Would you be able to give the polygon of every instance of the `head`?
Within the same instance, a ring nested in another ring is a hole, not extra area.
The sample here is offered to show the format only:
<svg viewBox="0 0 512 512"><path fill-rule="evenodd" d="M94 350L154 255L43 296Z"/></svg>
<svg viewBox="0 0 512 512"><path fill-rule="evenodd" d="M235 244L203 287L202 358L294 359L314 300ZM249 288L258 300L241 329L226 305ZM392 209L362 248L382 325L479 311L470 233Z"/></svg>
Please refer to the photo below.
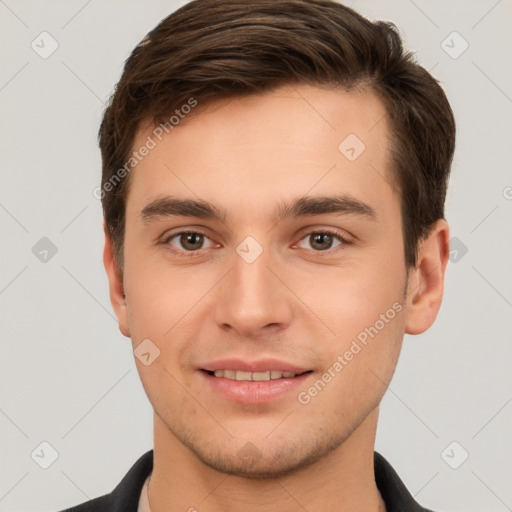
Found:
<svg viewBox="0 0 512 512"><path fill-rule="evenodd" d="M399 34L391 23L368 21L350 9L330 0L258 0L251 2L228 0L195 0L162 21L133 51L103 117L99 135L103 162L102 195L106 237L105 260L113 303L123 334L131 337L134 348L147 338L161 353L149 366L137 362L142 381L162 426L207 465L236 473L259 476L294 470L340 447L375 411L395 368L404 333L418 334L432 325L440 305L448 244L448 229L444 217L444 203L456 129L448 100L436 80L403 50ZM208 380L212 363L232 357L250 361L276 359L306 371L295 395L256 404L237 403L213 392ZM249 468L236 454L250 442L258 449L258 460ZM269 434L288 413L291 419Z"/></svg>

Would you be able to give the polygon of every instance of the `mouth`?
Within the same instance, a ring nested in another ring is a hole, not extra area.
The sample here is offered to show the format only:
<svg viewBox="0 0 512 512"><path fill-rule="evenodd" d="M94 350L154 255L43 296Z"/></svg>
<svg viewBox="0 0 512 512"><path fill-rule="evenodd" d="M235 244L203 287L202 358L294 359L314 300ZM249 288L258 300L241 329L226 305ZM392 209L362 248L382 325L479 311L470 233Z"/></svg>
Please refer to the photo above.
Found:
<svg viewBox="0 0 512 512"><path fill-rule="evenodd" d="M253 372L241 370L224 369L212 370L201 370L209 375L218 378L222 378L239 381L247 381L260 382L283 379L290 379L313 372L309 370L303 372L297 373L281 370L272 370Z"/></svg>
<svg viewBox="0 0 512 512"><path fill-rule="evenodd" d="M305 386L306 382L315 371L288 364L282 361L274 360L266 360L255 362L246 362L242 360L235 360L231 359L208 364L198 369L203 381L214 397L225 399L240 404L262 404L269 403L278 399L290 398L295 396L292 392L301 386Z"/></svg>

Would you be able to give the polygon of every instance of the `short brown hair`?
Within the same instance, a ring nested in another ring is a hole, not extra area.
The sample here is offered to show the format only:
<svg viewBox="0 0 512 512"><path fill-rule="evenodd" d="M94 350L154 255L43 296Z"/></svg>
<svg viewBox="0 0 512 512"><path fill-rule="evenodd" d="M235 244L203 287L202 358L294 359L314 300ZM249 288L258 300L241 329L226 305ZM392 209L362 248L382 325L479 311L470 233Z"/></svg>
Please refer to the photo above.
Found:
<svg viewBox="0 0 512 512"><path fill-rule="evenodd" d="M130 181L127 166L135 138L143 120L169 124L168 118L176 108L193 101L203 104L221 97L231 97L267 92L281 85L303 84L340 87L347 91L359 88L373 92L383 101L389 116L391 131L390 149L395 181L400 194L406 265L416 265L418 241L426 237L435 221L444 217L444 203L455 142L455 121L445 93L434 78L403 49L399 33L391 22L371 22L351 9L331 0L194 0L161 21L136 47L126 62L120 79L105 111L99 132L99 140L102 156L102 201L105 223L112 240L119 269L123 271L123 249L126 199Z"/></svg>

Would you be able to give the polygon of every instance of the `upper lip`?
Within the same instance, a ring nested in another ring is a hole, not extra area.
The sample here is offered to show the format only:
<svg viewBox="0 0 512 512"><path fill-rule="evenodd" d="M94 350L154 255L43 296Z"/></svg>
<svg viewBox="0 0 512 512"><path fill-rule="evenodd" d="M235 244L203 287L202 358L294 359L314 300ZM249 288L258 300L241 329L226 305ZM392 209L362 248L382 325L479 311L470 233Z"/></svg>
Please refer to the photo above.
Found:
<svg viewBox="0 0 512 512"><path fill-rule="evenodd" d="M276 371L283 371L300 374L310 370L310 368L305 368L276 359L262 359L254 361L250 361L239 359L223 359L206 363L200 367L203 370L211 371L220 370L237 370L255 373L255 372Z"/></svg>

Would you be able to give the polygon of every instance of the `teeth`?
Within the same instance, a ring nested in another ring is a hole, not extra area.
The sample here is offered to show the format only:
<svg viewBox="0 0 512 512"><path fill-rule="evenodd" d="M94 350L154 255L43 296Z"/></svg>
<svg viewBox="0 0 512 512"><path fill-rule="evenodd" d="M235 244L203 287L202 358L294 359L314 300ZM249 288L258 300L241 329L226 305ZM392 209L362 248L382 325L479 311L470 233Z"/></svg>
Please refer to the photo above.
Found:
<svg viewBox="0 0 512 512"><path fill-rule="evenodd" d="M270 371L265 371L267 372L256 372L252 373L252 380L255 381L266 381L270 380Z"/></svg>
<svg viewBox="0 0 512 512"><path fill-rule="evenodd" d="M266 381L284 378L292 378L296 376L296 374L291 372L271 370L273 371L251 372L235 370L215 370L214 373L215 377L221 377L233 380L242 381Z"/></svg>

